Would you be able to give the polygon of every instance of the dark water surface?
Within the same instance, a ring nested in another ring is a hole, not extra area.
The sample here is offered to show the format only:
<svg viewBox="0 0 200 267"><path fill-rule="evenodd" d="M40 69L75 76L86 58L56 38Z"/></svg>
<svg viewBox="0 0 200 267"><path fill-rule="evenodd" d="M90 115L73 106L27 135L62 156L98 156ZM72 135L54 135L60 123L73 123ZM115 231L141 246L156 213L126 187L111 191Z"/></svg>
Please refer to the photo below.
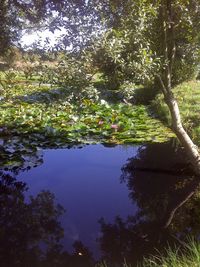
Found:
<svg viewBox="0 0 200 267"><path fill-rule="evenodd" d="M156 249L163 249L167 244L179 246L190 235L198 237L200 233L200 222L199 209L200 205L199 190L199 183L194 176L182 149L178 148L172 142L163 144L153 144L142 146L124 146L106 147L102 145L92 145L81 148L61 149L38 149L31 147L24 149L19 145L2 145L1 165L0 198L0 259L2 267L17 266L93 266L94 261L104 259L112 264L122 262L125 258L132 263L136 263L144 256L154 253ZM19 147L16 153L15 147ZM30 195L34 196L29 199Z"/></svg>
<svg viewBox="0 0 200 267"><path fill-rule="evenodd" d="M138 147L127 147L119 146L112 148L107 148L102 145L93 145L78 149L52 149L43 151L43 164L38 167L22 173L18 176L18 180L26 182L29 188L28 193L35 195L44 190L48 190L56 196L56 200L65 208L66 212L61 218L62 225L65 231L63 243L68 250L71 251L73 242L80 239L96 256L99 255L99 250L97 247L97 239L100 235L100 226L98 222L102 217L109 222L113 222L116 216L120 216L125 219L130 213L134 213L136 208L129 198L126 184L120 182L121 168L126 162L128 158L137 154Z"/></svg>

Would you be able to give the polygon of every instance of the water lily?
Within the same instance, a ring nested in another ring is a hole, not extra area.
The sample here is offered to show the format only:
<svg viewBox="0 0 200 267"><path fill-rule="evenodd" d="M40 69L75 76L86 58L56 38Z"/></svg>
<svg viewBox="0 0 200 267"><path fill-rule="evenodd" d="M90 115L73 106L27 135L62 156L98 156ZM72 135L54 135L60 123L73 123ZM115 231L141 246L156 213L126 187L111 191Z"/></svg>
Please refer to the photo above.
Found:
<svg viewBox="0 0 200 267"><path fill-rule="evenodd" d="M73 116L71 117L74 122L77 122L79 118L78 116Z"/></svg>
<svg viewBox="0 0 200 267"><path fill-rule="evenodd" d="M100 102L101 105L106 105L107 103L108 102L103 99L101 99Z"/></svg>
<svg viewBox="0 0 200 267"><path fill-rule="evenodd" d="M100 102L101 105L103 105L108 108L109 106L108 102L103 99L101 99Z"/></svg>
<svg viewBox="0 0 200 267"><path fill-rule="evenodd" d="M112 124L111 127L113 129L116 131L118 130L119 126L115 124Z"/></svg>
<svg viewBox="0 0 200 267"><path fill-rule="evenodd" d="M102 125L104 123L101 119L98 123L100 125Z"/></svg>
<svg viewBox="0 0 200 267"><path fill-rule="evenodd" d="M112 123L111 128L116 129L118 129L118 125L114 124L113 125Z"/></svg>

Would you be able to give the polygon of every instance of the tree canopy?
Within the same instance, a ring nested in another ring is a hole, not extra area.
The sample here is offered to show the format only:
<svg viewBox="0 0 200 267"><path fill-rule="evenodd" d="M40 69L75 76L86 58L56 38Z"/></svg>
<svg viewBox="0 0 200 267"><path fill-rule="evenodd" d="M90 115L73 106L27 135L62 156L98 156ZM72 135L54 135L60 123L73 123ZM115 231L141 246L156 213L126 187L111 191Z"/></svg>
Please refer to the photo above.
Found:
<svg viewBox="0 0 200 267"><path fill-rule="evenodd" d="M107 22L107 30L101 41L97 50L97 59L98 63L107 76L115 75L118 79L120 78L133 80L140 83L148 80L152 80L157 76L154 74L163 74L168 62L173 55L172 48L174 41L176 46L176 55L174 58L172 79L174 84L180 83L184 80L191 78L199 60L199 12L200 1L148 1L126 1L122 2L114 1L107 1L104 7L104 11L100 10L104 15ZM164 27L168 34L166 41L168 45L168 59L166 59L165 52L165 38ZM168 2L171 2L171 11L167 10ZM172 21L169 20L169 12L171 12L171 17ZM172 34L171 30L172 23L174 30Z"/></svg>

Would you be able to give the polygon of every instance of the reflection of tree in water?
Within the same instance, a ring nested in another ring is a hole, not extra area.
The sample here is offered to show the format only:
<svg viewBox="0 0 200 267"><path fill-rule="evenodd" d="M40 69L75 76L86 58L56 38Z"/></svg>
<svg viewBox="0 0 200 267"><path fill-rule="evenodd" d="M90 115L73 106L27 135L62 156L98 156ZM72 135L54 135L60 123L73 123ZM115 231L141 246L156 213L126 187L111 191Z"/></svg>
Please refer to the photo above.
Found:
<svg viewBox="0 0 200 267"><path fill-rule="evenodd" d="M63 231L58 220L59 216L63 213L63 208L59 205L55 205L54 201L54 197L50 192L44 191L40 193L35 197L31 197L29 201L25 203L24 194L27 188L25 184L17 181L10 175L1 173L0 188L0 211L1 209L0 218L0 261L3 266L29 266L30 264L34 265L42 256L42 245L47 246L47 250L51 250L57 243L63 235Z"/></svg>
<svg viewBox="0 0 200 267"><path fill-rule="evenodd" d="M153 144L140 149L136 158L130 158L127 163L122 169L122 181L126 183L130 191L130 197L134 203L136 203L138 208L136 213L128 218L124 221L117 217L114 224L108 224L103 220L101 220L102 236L100 240L101 247L106 259L111 262L123 261L124 257L132 262L141 259L143 255L155 252L155 248L163 248L167 245L180 245L185 238L189 234L196 236L200 234L200 216L199 212L200 202L198 187L200 182L193 176L192 172L184 159L184 153L180 149L176 150L168 144Z"/></svg>
<svg viewBox="0 0 200 267"><path fill-rule="evenodd" d="M21 170L20 171L28 169L39 166L43 163L43 156L42 149L48 148L55 148L53 149L60 148L82 148L83 145L73 143L64 145L64 144L60 145L56 140L52 141L50 137L46 138L45 135L34 134L30 136L1 136L1 127L0 129L0 169L11 170L17 174L17 171Z"/></svg>
<svg viewBox="0 0 200 267"><path fill-rule="evenodd" d="M16 137L8 138L10 137L4 138L0 138L0 168L6 170L10 170L16 174L17 174L18 171L22 171L34 167L38 166L43 163L43 156L40 149L38 149L38 145L35 143L31 141L31 139L19 137L15 136Z"/></svg>
<svg viewBox="0 0 200 267"><path fill-rule="evenodd" d="M43 191L34 197L30 197L28 201L25 198L25 194L28 189L25 183L16 180L15 176L21 172L37 166L43 163L43 155L37 148L37 143L30 142L30 140L16 137L11 139L7 138L1 139L0 146L0 198L0 266L5 267L17 266L22 267L32 266L52 267L61 267L65 266L72 267L89 267L92 263L92 257L89 251L81 242L77 241L74 244L74 253L71 254L64 250L60 242L61 239L64 235L64 231L59 221L59 217L63 214L64 210L61 205L55 203L55 198L53 194L48 191Z"/></svg>
<svg viewBox="0 0 200 267"><path fill-rule="evenodd" d="M54 195L48 191L42 191L35 197L31 197L26 202L24 194L27 190L26 184L18 181L9 174L0 172L0 258L1 266L3 267L20 266L18 267L37 266L57 266L91 266L92 257L89 251L85 248L81 242L74 242L74 254L69 254L66 250L65 252L60 244L60 240L63 236L64 232L59 221L59 217L63 214L64 210L60 205L55 203Z"/></svg>
<svg viewBox="0 0 200 267"><path fill-rule="evenodd" d="M113 225L101 220L102 236L100 243L106 259L111 262L123 261L124 258L133 262L154 251L154 247L160 248L168 244L180 244L187 234L199 235L200 225L200 216L199 212L200 200L197 189L199 182L195 178L184 160L183 151L176 151L169 145L154 144L141 148L136 158L131 158L122 169L122 181L126 183L130 192L130 197L137 205L138 209L136 214L132 215L125 221L118 217ZM45 267L58 266L78 267L91 266L92 256L86 247L80 242L74 242L74 253L70 254L61 247L60 240L64 234L58 218L63 212L63 208L55 203L54 195L45 190L26 202L23 195L27 189L25 184L17 180L9 174L16 175L20 172L43 163L42 155L37 149L37 145L24 140L22 144L17 138L11 141L6 140L0 148L0 168L4 171L0 172L0 262L2 267L19 266L41 266Z"/></svg>

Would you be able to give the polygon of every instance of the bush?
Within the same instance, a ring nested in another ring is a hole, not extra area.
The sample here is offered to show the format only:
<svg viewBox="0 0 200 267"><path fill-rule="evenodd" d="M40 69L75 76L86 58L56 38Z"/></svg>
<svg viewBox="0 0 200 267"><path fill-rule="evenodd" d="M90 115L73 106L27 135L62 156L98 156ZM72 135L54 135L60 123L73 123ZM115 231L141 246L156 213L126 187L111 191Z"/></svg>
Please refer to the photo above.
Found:
<svg viewBox="0 0 200 267"><path fill-rule="evenodd" d="M79 59L69 56L64 56L64 58L59 62L57 67L52 74L53 76L54 74L54 83L64 88L65 88L66 92L68 95L68 101L73 102L80 102L84 99L88 99L93 101L97 101L99 97L99 95L98 90L93 86L92 79L92 75L88 70L87 62L84 61L84 59Z"/></svg>
<svg viewBox="0 0 200 267"><path fill-rule="evenodd" d="M173 85L177 85L183 82L188 81L195 78L197 75L197 65L193 62L182 61L182 62L179 61L174 63L173 79Z"/></svg>

